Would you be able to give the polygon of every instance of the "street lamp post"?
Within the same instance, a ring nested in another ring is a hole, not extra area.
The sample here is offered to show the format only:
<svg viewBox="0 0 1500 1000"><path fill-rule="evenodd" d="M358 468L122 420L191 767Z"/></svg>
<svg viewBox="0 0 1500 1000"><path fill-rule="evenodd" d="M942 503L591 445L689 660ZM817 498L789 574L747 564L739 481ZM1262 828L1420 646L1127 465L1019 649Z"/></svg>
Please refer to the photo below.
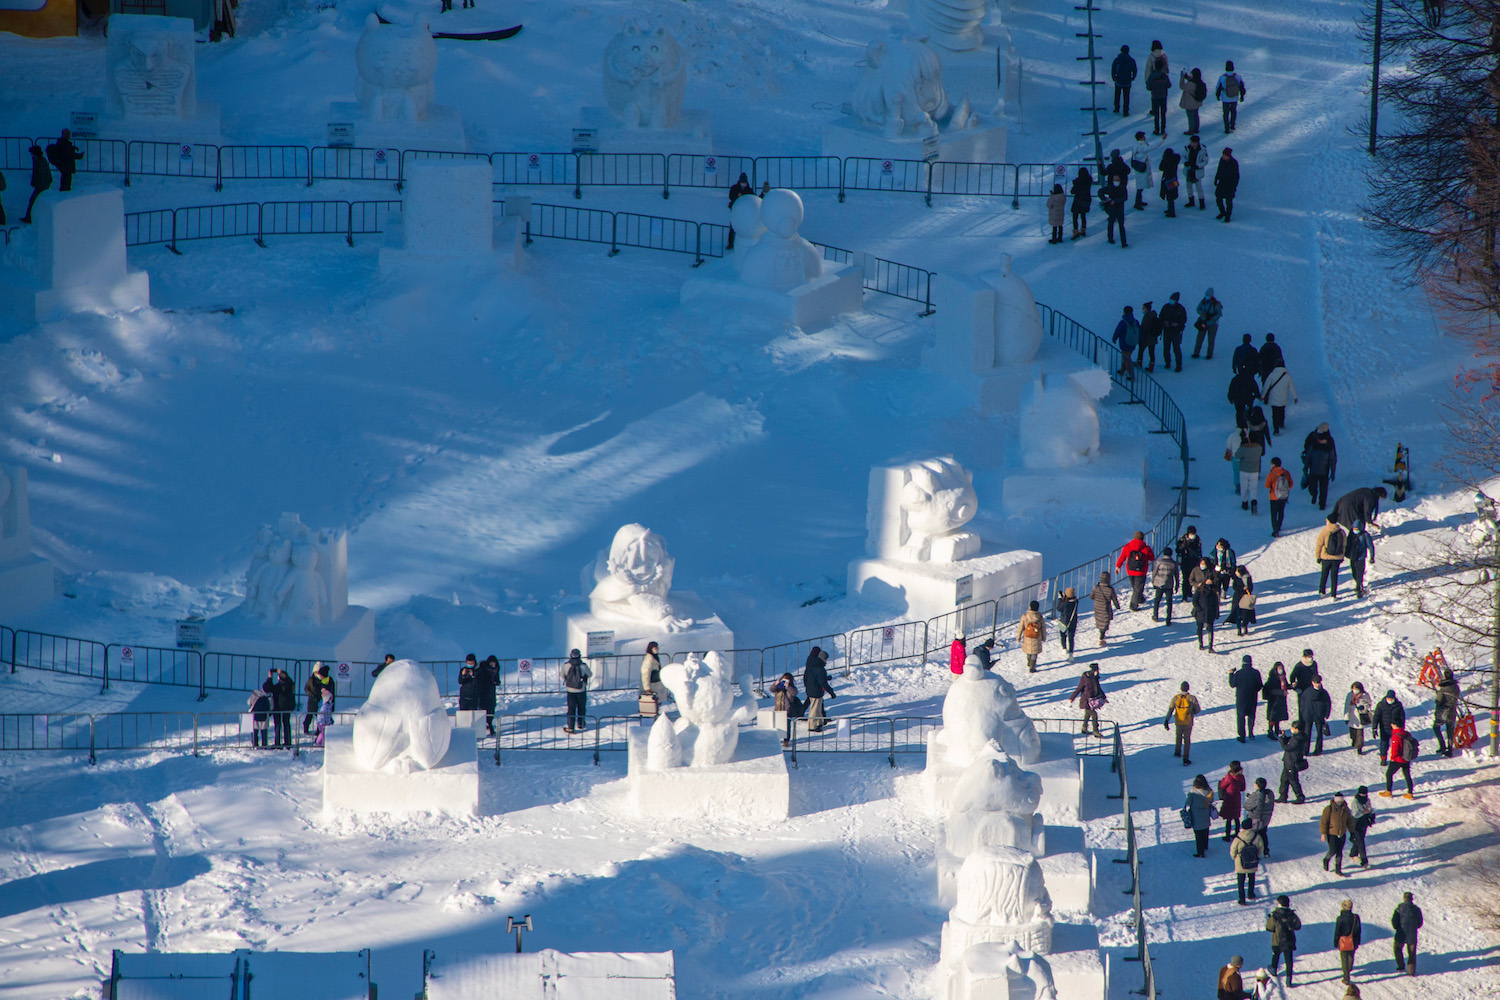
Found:
<svg viewBox="0 0 1500 1000"><path fill-rule="evenodd" d="M1372 65L1371 102L1369 128L1369 140L1368 151L1373 156L1376 151L1377 133L1378 99L1380 72L1383 10L1383 0L1375 0L1375 9Z"/></svg>
<svg viewBox="0 0 1500 1000"><path fill-rule="evenodd" d="M507 933L514 932L515 936L515 948L517 954L522 952L522 932L533 930L531 914L525 914L519 921L513 916L507 916Z"/></svg>
<svg viewBox="0 0 1500 1000"><path fill-rule="evenodd" d="M1491 611L1491 668L1492 672L1490 698L1489 745L1489 756L1494 757L1500 756L1500 509L1494 499L1480 491L1475 495L1475 503L1478 520L1477 525L1483 541L1487 541L1493 548L1492 564L1495 568L1494 572L1488 574L1494 587Z"/></svg>

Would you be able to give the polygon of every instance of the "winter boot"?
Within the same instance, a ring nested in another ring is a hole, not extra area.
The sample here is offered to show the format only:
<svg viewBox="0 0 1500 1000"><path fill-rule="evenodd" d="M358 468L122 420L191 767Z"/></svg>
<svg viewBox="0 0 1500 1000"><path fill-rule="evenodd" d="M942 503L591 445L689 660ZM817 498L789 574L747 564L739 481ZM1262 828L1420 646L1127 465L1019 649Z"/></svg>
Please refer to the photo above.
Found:
<svg viewBox="0 0 1500 1000"><path fill-rule="evenodd" d="M1143 193L1138 191L1136 197L1134 208L1137 210L1144 210L1146 206L1144 200Z"/></svg>
<svg viewBox="0 0 1500 1000"><path fill-rule="evenodd" d="M1195 201L1191 196L1186 202L1185 207L1190 208L1195 207Z"/></svg>
<svg viewBox="0 0 1500 1000"><path fill-rule="evenodd" d="M1206 207L1206 200L1201 200L1197 203L1200 210L1204 210Z"/></svg>
<svg viewBox="0 0 1500 1000"><path fill-rule="evenodd" d="M1250 511L1253 515L1258 513L1258 500L1252 499L1250 503Z"/></svg>

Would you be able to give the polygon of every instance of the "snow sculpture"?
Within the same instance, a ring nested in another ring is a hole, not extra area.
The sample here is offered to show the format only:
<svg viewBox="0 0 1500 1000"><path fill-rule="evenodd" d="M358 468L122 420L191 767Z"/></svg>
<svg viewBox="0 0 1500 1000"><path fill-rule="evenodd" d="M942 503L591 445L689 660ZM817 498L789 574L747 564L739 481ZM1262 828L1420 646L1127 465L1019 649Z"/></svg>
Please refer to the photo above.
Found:
<svg viewBox="0 0 1500 1000"><path fill-rule="evenodd" d="M366 19L364 31L356 47L357 76L355 93L362 115L370 121L414 123L425 121L435 101L434 77L437 60L437 48L425 18L417 14L409 25L382 24L377 14L372 12Z"/></svg>
<svg viewBox="0 0 1500 1000"><path fill-rule="evenodd" d="M752 247L745 252L740 268L743 280L750 284L785 292L821 277L823 261L821 254L806 240L797 233L805 214L803 201L794 191L783 189L770 190L759 202L758 215L763 231Z"/></svg>
<svg viewBox="0 0 1500 1000"><path fill-rule="evenodd" d="M409 771L413 764L424 770L436 767L448 751L453 731L453 722L443 705L436 680L429 669L411 660L399 660L387 666L373 684L365 704L359 711L353 725L353 749L357 765L367 771L378 771L392 764L397 771Z"/></svg>
<svg viewBox="0 0 1500 1000"><path fill-rule="evenodd" d="M1020 439L1023 466L1028 469L1054 469L1069 468L1088 463L1100 453L1100 424L1095 400L1077 379L1067 376L1046 376L1034 380L1020 415Z"/></svg>
<svg viewBox="0 0 1500 1000"><path fill-rule="evenodd" d="M767 228L761 217L762 200L758 195L746 194L737 198L731 210L731 225L735 235L734 264L737 270L743 273L745 257L761 238Z"/></svg>
<svg viewBox="0 0 1500 1000"><path fill-rule="evenodd" d="M1011 255L1002 254L999 274L991 280L996 293L994 362L1001 365L1013 365L1031 361L1035 356L1044 336L1042 319L1033 295L1026 281L1013 272Z"/></svg>
<svg viewBox="0 0 1500 1000"><path fill-rule="evenodd" d="M701 660L694 654L689 654L684 661L664 665L661 670L661 681L672 694L681 714L675 730L676 737L692 736L692 767L704 767L726 763L733 759L738 740L738 725L755 719L756 702L751 678L747 675L740 680L741 693L738 697L733 694L731 670L718 652L711 651ZM657 758L665 767L671 758L671 747L663 735ZM656 741L655 729L661 725L660 719L653 727L652 740Z"/></svg>
<svg viewBox="0 0 1500 1000"><path fill-rule="evenodd" d="M982 539L976 534L959 530L975 516L978 506L971 473L948 454L897 465L872 468L868 504L866 553L873 557L921 563L950 563L978 553Z"/></svg>
<svg viewBox="0 0 1500 1000"><path fill-rule="evenodd" d="M1039 863L1028 852L1006 847L987 847L970 854L961 867L958 880L958 902L950 912L950 920L944 934L944 956L960 956L972 945L982 941L1015 942L1025 949L1044 955L1051 953L1053 921L1051 903Z"/></svg>
<svg viewBox="0 0 1500 1000"><path fill-rule="evenodd" d="M981 26L986 14L986 0L914 0L910 14L913 28L930 36L932 43L953 52L967 52L979 47L984 42Z"/></svg>
<svg viewBox="0 0 1500 1000"><path fill-rule="evenodd" d="M976 1000L980 998L1009 998L1021 996L1036 1000L1057 1000L1058 994L1051 965L1048 960L1014 941L1002 942L982 942L971 947L963 954L954 982L953 1000ZM1014 992L1017 978L1031 981L1030 991Z"/></svg>
<svg viewBox="0 0 1500 1000"><path fill-rule="evenodd" d="M110 16L107 53L108 73L107 101L112 114L134 119L190 118L197 114L195 79L195 39L192 19L141 15L117 15Z"/></svg>
<svg viewBox="0 0 1500 1000"><path fill-rule="evenodd" d="M1042 854L1044 819L1038 811L1044 788L1039 774L1022 770L1005 753L996 741L990 740L958 778L952 794L952 812L946 828L946 848L954 856L961 859L982 848L1000 846L1026 851L1035 855Z"/></svg>
<svg viewBox="0 0 1500 1000"><path fill-rule="evenodd" d="M28 479L25 467L0 467L0 614L7 617L3 620L13 620L12 616L26 614L50 602L55 597L54 572L52 564L32 553L33 534L29 513Z"/></svg>
<svg viewBox="0 0 1500 1000"><path fill-rule="evenodd" d="M972 654L966 660L962 675L956 679L945 696L942 709L943 725L941 733L946 763L965 768L975 761L993 739L1007 754L1025 763L1035 763L1041 759L1041 741L1033 723L1020 708L1013 686L996 671L986 671Z"/></svg>
<svg viewBox="0 0 1500 1000"><path fill-rule="evenodd" d="M676 125L681 116L686 87L686 62L678 44L662 25L650 31L635 23L631 23L607 45L603 65L603 90L606 103L613 115L627 127L667 128Z"/></svg>
<svg viewBox="0 0 1500 1000"><path fill-rule="evenodd" d="M674 725L665 714L660 714L651 729L647 744L646 768L652 771L660 771L681 767L683 763L683 750Z"/></svg>
<svg viewBox="0 0 1500 1000"><path fill-rule="evenodd" d="M644 623L666 632L684 631L694 624L693 619L676 616L669 598L675 562L667 552L662 537L639 524L627 524L618 530L607 552L600 552L593 563L583 569L583 587L588 593L592 613L599 616L619 618Z"/></svg>
<svg viewBox="0 0 1500 1000"><path fill-rule="evenodd" d="M852 105L856 118L868 126L883 127L886 137L897 137L909 133L925 136L938 135L938 121L947 117L950 109L946 92L943 86L941 59L924 39L895 34L888 42L872 42L866 49L866 73L856 88Z"/></svg>
<svg viewBox="0 0 1500 1000"><path fill-rule="evenodd" d="M347 605L347 536L345 532L325 529L315 533L301 522L299 514L285 513L276 529L263 524L257 533L245 579L245 599L240 606L252 617L268 624L280 624L297 628L310 628L329 624L339 616Z"/></svg>

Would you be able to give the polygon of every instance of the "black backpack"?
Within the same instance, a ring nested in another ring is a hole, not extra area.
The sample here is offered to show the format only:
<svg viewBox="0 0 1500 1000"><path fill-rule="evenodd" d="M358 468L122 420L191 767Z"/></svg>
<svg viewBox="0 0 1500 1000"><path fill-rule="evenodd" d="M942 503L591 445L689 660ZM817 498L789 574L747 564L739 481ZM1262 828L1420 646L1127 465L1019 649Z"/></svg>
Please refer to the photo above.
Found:
<svg viewBox="0 0 1500 1000"><path fill-rule="evenodd" d="M570 688L583 689L586 685L586 680L580 663L570 662L564 674L564 682L566 687Z"/></svg>
<svg viewBox="0 0 1500 1000"><path fill-rule="evenodd" d="M1135 575L1144 574L1147 568L1145 555L1143 549L1137 548L1130 552L1127 558L1127 568L1128 572Z"/></svg>
<svg viewBox="0 0 1500 1000"><path fill-rule="evenodd" d="M1327 536L1325 543L1325 555L1331 558L1344 556L1345 551L1346 536L1342 529L1337 528Z"/></svg>
<svg viewBox="0 0 1500 1000"><path fill-rule="evenodd" d="M1248 869L1256 868L1260 859L1260 852L1253 836L1249 841L1243 842L1240 850L1239 859L1240 867Z"/></svg>
<svg viewBox="0 0 1500 1000"><path fill-rule="evenodd" d="M45 154L47 161L60 170L64 169L62 150L58 143L49 143L45 149Z"/></svg>

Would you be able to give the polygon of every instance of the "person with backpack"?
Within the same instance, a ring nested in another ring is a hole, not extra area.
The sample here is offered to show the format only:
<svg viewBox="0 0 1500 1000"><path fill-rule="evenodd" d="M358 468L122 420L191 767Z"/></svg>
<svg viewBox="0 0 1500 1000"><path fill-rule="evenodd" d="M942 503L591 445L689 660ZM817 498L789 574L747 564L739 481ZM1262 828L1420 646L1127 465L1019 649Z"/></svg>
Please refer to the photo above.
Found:
<svg viewBox="0 0 1500 1000"><path fill-rule="evenodd" d="M1205 360L1212 360L1217 330L1223 315L1223 305L1214 295L1214 289L1209 287L1197 306L1197 317L1194 324L1197 332L1192 358L1198 359L1206 343Z"/></svg>
<svg viewBox="0 0 1500 1000"><path fill-rule="evenodd" d="M1328 846L1323 861L1324 872L1329 871L1329 862L1333 861L1335 874L1342 876L1342 866L1347 835L1353 821L1352 814L1342 792L1336 792L1322 812L1319 821L1320 839Z"/></svg>
<svg viewBox="0 0 1500 1000"><path fill-rule="evenodd" d="M1362 926L1360 918L1354 911L1352 900L1346 899L1340 903L1340 911L1334 923L1333 932L1334 944L1339 956L1343 984L1349 984L1354 962L1355 953L1361 942Z"/></svg>
<svg viewBox="0 0 1500 1000"><path fill-rule="evenodd" d="M1275 661L1262 691L1266 706L1267 739L1279 739L1282 734L1281 724L1289 718L1288 696L1290 686L1284 665L1281 661Z"/></svg>
<svg viewBox="0 0 1500 1000"><path fill-rule="evenodd" d="M1200 126L1199 113L1202 105L1207 96L1207 90L1200 68L1194 68L1191 72L1181 71L1179 77L1179 107L1183 109L1186 115L1188 127L1184 134L1191 137L1199 134Z"/></svg>
<svg viewBox="0 0 1500 1000"><path fill-rule="evenodd" d="M1136 61L1129 53L1129 45L1122 45L1111 66L1111 79L1114 85L1114 111L1128 117L1130 113L1130 97L1131 87L1138 74L1138 67Z"/></svg>
<svg viewBox="0 0 1500 1000"><path fill-rule="evenodd" d="M587 727L587 690L591 674L590 667L583 659L579 648L570 649L570 654L563 667L562 678L565 690L567 711L565 733L572 734L585 731Z"/></svg>
<svg viewBox="0 0 1500 1000"><path fill-rule="evenodd" d="M1245 819L1241 832L1252 825L1260 845L1260 854L1266 857L1270 856L1268 832L1273 817L1276 802L1275 797L1267 786L1267 780L1263 777L1257 777L1254 782L1254 787L1246 793L1242 808Z"/></svg>
<svg viewBox="0 0 1500 1000"><path fill-rule="evenodd" d="M1356 598L1363 598L1365 594L1364 582L1366 573L1366 563L1374 564L1375 550L1372 537L1365 531L1365 523L1361 520L1355 520L1351 526L1345 545L1345 556L1349 563L1349 572L1356 589Z"/></svg>
<svg viewBox="0 0 1500 1000"><path fill-rule="evenodd" d="M1216 218L1228 223L1231 221L1234 201L1240 179L1240 169L1238 161L1233 158L1231 147L1225 147L1222 151L1215 171L1214 184L1218 213Z"/></svg>
<svg viewBox="0 0 1500 1000"><path fill-rule="evenodd" d="M1267 490L1271 525L1271 534L1273 538L1278 538L1284 522L1285 512L1293 485L1289 472L1283 467L1281 457L1272 456L1271 465L1263 484Z"/></svg>
<svg viewBox="0 0 1500 1000"><path fill-rule="evenodd" d="M1254 739L1256 712L1263 684L1262 674L1253 666L1252 657L1248 654L1244 654L1239 667L1228 674L1228 684L1235 692L1235 704L1237 741L1241 743Z"/></svg>
<svg viewBox="0 0 1500 1000"><path fill-rule="evenodd" d="M1080 677L1074 692L1069 699L1070 705L1077 699L1083 711L1083 717L1081 733L1087 736L1092 725L1093 736L1102 737L1099 724L1098 712L1107 702L1107 698L1102 689L1099 663L1093 661Z"/></svg>
<svg viewBox="0 0 1500 1000"><path fill-rule="evenodd" d="M1316 503L1320 510L1326 510L1329 484L1336 478L1337 450L1328 423L1323 422L1305 440L1302 455L1304 473L1303 486L1309 491L1312 502Z"/></svg>
<svg viewBox="0 0 1500 1000"><path fill-rule="evenodd" d="M1393 912L1391 920L1394 955L1398 973L1405 973L1412 977L1416 975L1416 952L1419 930L1423 924L1423 914L1419 907L1414 903L1413 894L1408 891L1402 893L1402 901Z"/></svg>
<svg viewBox="0 0 1500 1000"><path fill-rule="evenodd" d="M1451 759L1454 747L1454 735L1462 696L1461 689L1450 668L1444 668L1442 677L1435 690L1435 704L1433 718L1433 731L1438 747L1437 754Z"/></svg>
<svg viewBox="0 0 1500 1000"><path fill-rule="evenodd" d="M47 146L46 153L47 160L57 169L59 177L59 192L71 191L72 178L77 168L77 164L85 158L85 154L72 142L70 129L63 129L57 141Z"/></svg>
<svg viewBox="0 0 1500 1000"><path fill-rule="evenodd" d="M1233 862L1239 906L1247 906L1247 899L1252 900L1256 899L1255 880L1261 854L1258 842L1257 824L1253 818L1247 817L1230 843L1229 852Z"/></svg>
<svg viewBox="0 0 1500 1000"><path fill-rule="evenodd" d="M1166 624L1170 627L1174 598L1177 590L1180 573L1170 547L1166 547L1151 566L1150 581L1154 589L1153 612L1153 621L1160 621L1160 611L1164 598L1166 605Z"/></svg>
<svg viewBox="0 0 1500 1000"><path fill-rule="evenodd" d="M1087 216L1092 204L1093 179L1086 167L1080 167L1071 186L1072 201L1071 208L1071 217L1073 233L1071 239L1075 240L1086 237Z"/></svg>
<svg viewBox="0 0 1500 1000"><path fill-rule="evenodd" d="M1121 607L1116 590L1110 581L1110 572L1102 571L1098 582L1091 593L1095 626L1099 634L1099 646L1107 646L1107 632L1115 612Z"/></svg>
<svg viewBox="0 0 1500 1000"><path fill-rule="evenodd" d="M34 144L28 148L31 159L31 174L30 178L32 193L25 212L20 221L25 224L31 224L33 208L40 194L52 186L52 174L41 147Z"/></svg>
<svg viewBox="0 0 1500 1000"><path fill-rule="evenodd" d="M1225 70L1216 84L1215 95L1221 102L1221 112L1225 135L1235 131L1236 125L1238 104L1245 99L1245 87L1243 79L1235 71L1233 61L1226 61Z"/></svg>
<svg viewBox="0 0 1500 1000"><path fill-rule="evenodd" d="M1197 533L1195 525L1189 525L1182 535L1176 541L1175 546L1179 564L1182 569L1182 598L1185 603L1191 600L1192 590L1188 577L1198 566L1203 556L1201 536Z"/></svg>
<svg viewBox="0 0 1500 1000"><path fill-rule="evenodd" d="M1191 737L1194 721L1201 708L1197 698L1191 694L1189 682L1183 681L1180 686L1180 691L1170 699L1166 717L1163 722L1163 730L1175 723L1174 744L1174 757L1181 757L1185 767L1191 764L1190 755Z"/></svg>
<svg viewBox="0 0 1500 1000"><path fill-rule="evenodd" d="M1301 721L1292 721L1291 732L1282 735L1277 739L1282 750L1282 769L1278 789L1278 802L1287 803L1289 790L1294 791L1296 795L1296 804L1300 805L1305 802L1305 796L1300 783L1300 773L1309 766L1306 759L1307 741Z"/></svg>
<svg viewBox="0 0 1500 1000"><path fill-rule="evenodd" d="M1357 859L1361 867L1368 867L1367 844L1366 839L1369 827L1375 823L1375 815L1369 799L1368 786L1362 785L1357 789L1351 808L1352 822L1350 830L1349 856L1351 860Z"/></svg>
<svg viewBox="0 0 1500 1000"><path fill-rule="evenodd" d="M1037 660L1042 650L1046 635L1046 623L1039 610L1039 602L1034 600L1029 603L1028 610L1021 616L1018 627L1017 637L1026 660L1028 672L1034 674L1037 670Z"/></svg>
<svg viewBox="0 0 1500 1000"><path fill-rule="evenodd" d="M1182 340L1187 321L1186 309L1180 302L1180 292L1174 291L1160 312L1162 325L1163 357L1164 369L1182 372ZM1175 370L1173 358L1175 352Z"/></svg>
<svg viewBox="0 0 1500 1000"><path fill-rule="evenodd" d="M1048 224L1051 230L1049 245L1063 243L1063 230L1067 201L1067 196L1061 184L1054 184L1051 192L1045 202Z"/></svg>
<svg viewBox="0 0 1500 1000"><path fill-rule="evenodd" d="M1220 601L1218 584L1210 571L1209 578L1195 589L1193 599L1193 614L1197 630L1198 646L1200 650L1204 650L1204 634L1206 630L1208 640L1207 651L1214 652L1214 628L1220 613Z"/></svg>
<svg viewBox="0 0 1500 1000"><path fill-rule="evenodd" d="M1419 754L1419 743L1403 726L1395 726L1392 730L1391 738L1388 747L1388 762L1385 769L1386 787L1380 796L1386 798L1391 798L1394 776L1399 770L1405 780L1406 791L1403 797L1409 800L1414 798L1414 787L1411 775L1410 764L1416 760Z"/></svg>
<svg viewBox="0 0 1500 1000"><path fill-rule="evenodd" d="M1140 340L1140 326L1133 313L1133 307L1126 305L1122 311L1122 316L1115 329L1112 339L1120 350L1121 364L1115 374L1124 375L1128 380L1133 380L1133 357Z"/></svg>
<svg viewBox="0 0 1500 1000"><path fill-rule="evenodd" d="M1403 704L1398 700L1393 690L1388 690L1376 706L1373 715L1373 722L1376 729L1379 764L1383 767L1387 765L1387 754L1393 731L1398 728L1404 728L1406 718Z"/></svg>
<svg viewBox="0 0 1500 1000"><path fill-rule="evenodd" d="M1117 572L1123 565L1130 580L1132 591L1129 607L1130 612L1138 611L1144 602L1144 589L1155 555L1141 531L1136 531L1131 539L1120 551L1116 564Z"/></svg>
<svg viewBox="0 0 1500 1000"><path fill-rule="evenodd" d="M1326 523L1315 540L1315 557L1320 567L1319 586L1318 592L1320 596L1331 592L1331 599L1337 600L1338 572L1344 557L1347 535L1337 523L1334 514L1329 514L1326 519Z"/></svg>
<svg viewBox="0 0 1500 1000"><path fill-rule="evenodd" d="M1268 916L1265 928L1271 935L1272 960L1271 965L1271 974L1276 977L1282 957L1286 962L1286 986L1290 988L1293 984L1293 956L1296 949L1296 939L1295 934L1302 926L1300 919L1290 906L1290 898L1286 895L1279 895L1276 900L1278 905Z"/></svg>
<svg viewBox="0 0 1500 1000"><path fill-rule="evenodd" d="M1128 190L1123 178L1118 174L1110 173L1107 177L1105 186L1100 190L1100 203L1106 212L1107 222L1107 242L1113 244L1115 230L1118 225L1120 236L1120 248L1128 248L1125 224L1125 212L1128 199Z"/></svg>
<svg viewBox="0 0 1500 1000"><path fill-rule="evenodd" d="M830 683L826 665L829 654L817 647L813 647L805 663L803 679L803 687L807 697L806 711L809 722L809 732L817 733L823 730L827 721L824 699L836 699L836 694Z"/></svg>
<svg viewBox="0 0 1500 1000"><path fill-rule="evenodd" d="M1150 300L1143 304L1142 315L1140 321L1140 331L1136 362L1137 367L1145 365L1148 372L1154 372L1156 357L1156 347L1162 331L1161 321Z"/></svg>
<svg viewBox="0 0 1500 1000"><path fill-rule="evenodd" d="M1068 587L1063 592L1055 605L1055 616L1058 622L1058 637L1068 663L1073 663L1076 632L1078 621L1078 601L1076 588Z"/></svg>

